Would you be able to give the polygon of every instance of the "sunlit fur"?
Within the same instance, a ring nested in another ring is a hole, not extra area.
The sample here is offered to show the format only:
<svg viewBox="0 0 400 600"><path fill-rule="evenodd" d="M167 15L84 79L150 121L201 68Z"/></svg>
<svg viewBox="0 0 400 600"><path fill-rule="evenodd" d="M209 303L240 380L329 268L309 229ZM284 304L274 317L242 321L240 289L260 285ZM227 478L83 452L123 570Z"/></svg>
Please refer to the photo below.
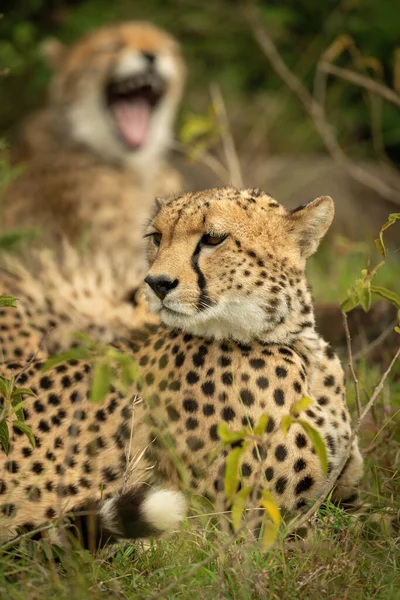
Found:
<svg viewBox="0 0 400 600"><path fill-rule="evenodd" d="M320 239L328 229L334 214L332 199L323 196L291 214L268 195L257 190L239 190L228 188L191 193L163 201L149 225L147 233L159 232L163 235L158 249L151 235L148 239L148 259L151 266L149 275L155 277L164 275L180 283L166 295L162 302L148 286L147 293L151 310L160 314L161 320L170 327L182 329L197 335L222 339L230 338L245 343L255 339L267 342L289 344L298 337L316 339L310 293L304 275L306 258L316 250ZM201 244L200 240L204 234L228 236L221 244L210 247ZM203 289L199 278L199 271L204 278ZM192 266L195 259L198 267ZM196 248L199 252L194 260Z"/></svg>

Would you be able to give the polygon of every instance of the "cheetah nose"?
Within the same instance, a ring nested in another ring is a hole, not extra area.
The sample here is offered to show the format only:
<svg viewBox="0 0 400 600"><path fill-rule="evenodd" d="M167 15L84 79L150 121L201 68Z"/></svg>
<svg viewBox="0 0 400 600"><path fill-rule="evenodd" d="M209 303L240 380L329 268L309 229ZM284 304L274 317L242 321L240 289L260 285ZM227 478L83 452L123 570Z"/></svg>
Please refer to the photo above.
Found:
<svg viewBox="0 0 400 600"><path fill-rule="evenodd" d="M153 64L156 58L156 57L153 53L149 52L144 52L142 53L144 57L148 62L149 64Z"/></svg>
<svg viewBox="0 0 400 600"><path fill-rule="evenodd" d="M165 298L168 293L178 285L179 279L171 280L167 275L153 276L148 275L144 280L153 290L158 297L162 300Z"/></svg>

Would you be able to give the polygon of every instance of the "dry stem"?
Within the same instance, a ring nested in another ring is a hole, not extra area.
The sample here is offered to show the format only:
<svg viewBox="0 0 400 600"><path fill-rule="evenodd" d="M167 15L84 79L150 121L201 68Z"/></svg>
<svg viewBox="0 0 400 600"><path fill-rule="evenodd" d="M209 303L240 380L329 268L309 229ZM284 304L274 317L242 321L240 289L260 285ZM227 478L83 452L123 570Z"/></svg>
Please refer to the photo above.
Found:
<svg viewBox="0 0 400 600"><path fill-rule="evenodd" d="M240 163L236 150L232 133L230 127L227 113L220 87L215 83L210 86L210 92L215 113L221 127L221 137L226 163L230 174L231 184L238 188L243 188L243 179L242 177Z"/></svg>
<svg viewBox="0 0 400 600"><path fill-rule="evenodd" d="M348 357L348 363L353 380L354 384L357 410L358 418L361 414L361 404L360 399L359 384L357 376L354 369L353 358L351 346L351 338L349 329L348 324L348 318L346 313L343 313L343 318L346 337Z"/></svg>
<svg viewBox="0 0 400 600"><path fill-rule="evenodd" d="M348 158L336 139L331 126L327 120L322 105L316 101L300 80L288 67L281 57L275 45L263 25L253 1L249 0L245 10L245 16L251 27L255 39L276 73L298 98L303 105L331 156L336 163L340 166L355 180L371 188L381 196L395 203L400 205L399 191L356 164Z"/></svg>

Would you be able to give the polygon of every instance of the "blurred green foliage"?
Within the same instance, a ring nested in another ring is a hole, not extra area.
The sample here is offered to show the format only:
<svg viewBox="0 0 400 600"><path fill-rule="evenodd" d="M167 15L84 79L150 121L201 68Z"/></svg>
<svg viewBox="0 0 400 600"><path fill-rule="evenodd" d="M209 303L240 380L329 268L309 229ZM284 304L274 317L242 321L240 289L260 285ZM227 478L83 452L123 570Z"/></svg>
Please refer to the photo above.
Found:
<svg viewBox="0 0 400 600"><path fill-rule="evenodd" d="M243 4L232 0L79 0L2 0L0 27L0 131L11 140L21 117L41 103L49 74L40 57L39 42L51 34L68 43L90 30L105 24L127 19L145 19L166 28L180 40L189 66L189 79L185 107L198 112L205 112L209 103L208 85L211 80L220 84L236 128L239 144L253 126L259 128L261 137L273 151L315 151L321 148L321 142L304 116L302 109L273 73L253 39L243 15ZM395 68L396 46L400 39L399 3L389 0L280 0L258 0L260 14L287 62L311 89L313 85L316 64L324 51L338 36L346 34L352 39L361 56L375 58L374 69L361 67L362 71L371 74L392 87ZM337 129L341 142L348 152L356 156L366 156L386 152L396 161L400 161L400 122L397 109L386 103L377 106L364 91L338 80L330 79L326 103L329 119ZM354 68L354 56L345 50L338 58L338 65ZM377 143L371 131L371 110L375 124L375 136L383 139Z"/></svg>

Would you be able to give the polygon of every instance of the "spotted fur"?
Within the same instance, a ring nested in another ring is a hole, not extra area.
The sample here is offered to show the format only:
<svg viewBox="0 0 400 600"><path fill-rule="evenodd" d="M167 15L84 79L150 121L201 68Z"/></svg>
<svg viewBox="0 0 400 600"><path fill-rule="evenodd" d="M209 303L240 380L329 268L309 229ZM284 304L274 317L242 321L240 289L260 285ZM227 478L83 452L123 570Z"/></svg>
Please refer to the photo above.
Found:
<svg viewBox="0 0 400 600"><path fill-rule="evenodd" d="M100 407L88 401L91 368L88 363L72 361L43 374L41 361L34 361L20 377L20 383L34 390L38 397L25 399L26 422L35 432L37 447L32 449L24 436L14 430L9 457L2 456L1 487L2 526L12 532L33 527L64 514L136 489L137 484L166 482L174 487L204 495L219 505L226 503L223 486L226 453L220 453L210 465L209 457L218 447L217 425L225 420L233 430L254 425L265 412L270 416L263 441L250 444L243 459L242 474L245 483L255 482L261 473L282 508L294 513L318 496L326 480L313 445L298 423L292 426L287 435L281 429L282 418L287 415L295 402L308 395L313 401L301 417L320 432L326 444L330 469L334 468L346 453L350 437L350 416L346 405L343 370L335 353L316 333L311 298L304 273L306 258L315 251L333 216L333 201L327 197L319 198L291 215L268 195L256 190L237 190L231 187L180 196L160 202L147 231L149 270L146 278L151 308L160 315L162 324L145 334L145 339L131 338L116 345L135 356L142 376L126 396L113 389ZM356 441L333 496L345 500L353 494L362 474L362 460ZM7 364L3 372L17 375L24 364ZM28 325L35 331L34 317Z"/></svg>

